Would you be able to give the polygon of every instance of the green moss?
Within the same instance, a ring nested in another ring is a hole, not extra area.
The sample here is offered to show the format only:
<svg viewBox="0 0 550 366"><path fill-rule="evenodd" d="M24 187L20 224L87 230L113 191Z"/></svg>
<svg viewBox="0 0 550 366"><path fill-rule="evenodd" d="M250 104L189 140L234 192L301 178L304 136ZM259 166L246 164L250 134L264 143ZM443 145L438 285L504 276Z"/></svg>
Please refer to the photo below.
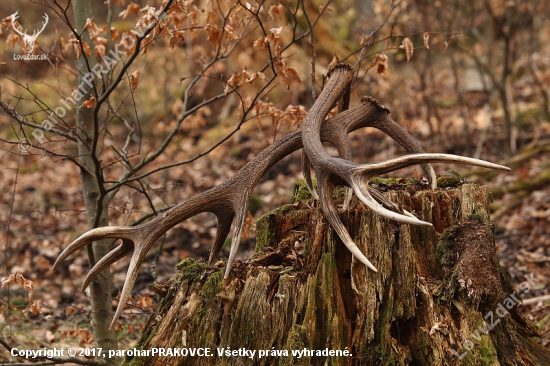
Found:
<svg viewBox="0 0 550 366"><path fill-rule="evenodd" d="M293 325L293 326L287 338L287 341L283 349L290 351L294 350L311 349L311 346L304 328L300 325ZM280 366L301 365L311 365L311 358L305 355L300 358L288 357L284 357L280 359Z"/></svg>
<svg viewBox="0 0 550 366"><path fill-rule="evenodd" d="M397 184L401 184L403 180L402 178L391 177L387 178L375 177L371 179L369 183L374 185L378 185L389 186Z"/></svg>
<svg viewBox="0 0 550 366"><path fill-rule="evenodd" d="M296 181L293 185L291 189L291 193L290 202L292 204L299 202L305 201L309 201L313 198L309 190L306 185L305 179L301 179ZM314 189L317 189L317 180L313 178L313 183Z"/></svg>
<svg viewBox="0 0 550 366"><path fill-rule="evenodd" d="M198 262L191 258L186 258L176 265L177 268L180 272L180 280L190 280L196 278L206 269L207 265L203 263Z"/></svg>
<svg viewBox="0 0 550 366"><path fill-rule="evenodd" d="M437 186L440 188L455 188L460 186L465 183L464 179L460 173L459 173L455 170L451 170L443 176L437 177Z"/></svg>
<svg viewBox="0 0 550 366"><path fill-rule="evenodd" d="M223 268L209 276L202 288L199 292L199 296L205 299L215 299L219 289L219 285L223 279L224 274L224 270Z"/></svg>
<svg viewBox="0 0 550 366"><path fill-rule="evenodd" d="M339 186L335 188L332 195L333 199L338 200L344 199L346 194L346 187L342 186Z"/></svg>

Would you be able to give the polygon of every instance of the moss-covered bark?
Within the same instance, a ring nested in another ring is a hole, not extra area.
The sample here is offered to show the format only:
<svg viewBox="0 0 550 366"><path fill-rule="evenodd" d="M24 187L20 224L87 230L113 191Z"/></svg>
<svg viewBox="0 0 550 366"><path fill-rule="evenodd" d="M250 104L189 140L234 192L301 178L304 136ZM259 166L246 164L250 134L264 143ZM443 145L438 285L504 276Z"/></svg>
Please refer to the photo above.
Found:
<svg viewBox="0 0 550 366"><path fill-rule="evenodd" d="M378 273L367 270L361 263L355 261L331 229L318 208L310 208L308 204L297 202L262 217L258 223L258 253L249 261L236 263L227 284L222 279L224 263L212 268L188 259L179 265L180 273L172 280L158 313L151 317L139 345L142 350L160 347L210 348L211 357L156 356L127 358L126 363L134 365L436 365L550 365L550 354L536 343L537 330L518 313L515 299L520 299L498 263L487 208L487 188L466 184L456 189L418 192L412 187L385 193L393 200L423 219L434 224L433 228L396 225L374 214L355 200L348 211L342 213L341 218L361 249L378 269ZM242 348L256 352L253 358L242 356L217 356L220 348L236 351ZM326 356L327 350L348 350L352 356ZM319 350L302 354L300 358L292 355L292 350ZM259 350L268 350L268 356L259 358ZM280 356L270 356L278 351Z"/></svg>

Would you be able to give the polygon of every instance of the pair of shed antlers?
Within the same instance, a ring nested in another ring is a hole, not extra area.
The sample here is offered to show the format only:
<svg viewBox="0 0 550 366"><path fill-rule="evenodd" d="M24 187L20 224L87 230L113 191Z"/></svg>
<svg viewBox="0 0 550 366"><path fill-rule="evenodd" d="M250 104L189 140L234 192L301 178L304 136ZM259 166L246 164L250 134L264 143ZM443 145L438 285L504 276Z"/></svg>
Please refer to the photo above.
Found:
<svg viewBox="0 0 550 366"><path fill-rule="evenodd" d="M336 185L348 185L362 202L375 212L390 219L403 223L428 226L433 224L420 220L383 196L367 183L372 177L415 164L420 164L433 190L437 186L435 173L429 163L446 162L471 165L500 170L511 170L506 167L481 160L447 154L426 154L413 137L389 117L389 110L370 97L363 98L359 106L348 110L350 88L354 69L350 65L338 64L330 70L328 82L303 121L301 130L287 135L267 148L247 164L230 179L222 184L199 194L179 204L148 222L134 227L101 227L90 230L71 243L60 255L53 266L54 270L69 256L94 241L108 238L121 239L122 243L97 262L87 275L82 286L83 291L97 275L111 264L133 252L118 306L111 325L116 322L122 311L137 277L140 265L155 242L172 227L190 217L203 212L213 212L218 218L218 229L209 258L209 266L215 261L230 231L233 220L236 216L236 224L224 278L229 276L240 242L248 209L249 197L261 176L277 162L291 153L303 147L303 167L307 185L314 197L319 199L322 211L342 241L355 257L373 271L378 271L359 249L338 217L338 211L332 200L332 191ZM378 163L358 164L351 162L351 150L347 134L363 127L374 127L384 132L408 150L412 154ZM342 158L335 158L328 155L322 145L322 140L335 146ZM311 179L310 166L316 171L319 193L315 192ZM338 104L340 113L325 121L326 115ZM351 196L347 194L346 207Z"/></svg>

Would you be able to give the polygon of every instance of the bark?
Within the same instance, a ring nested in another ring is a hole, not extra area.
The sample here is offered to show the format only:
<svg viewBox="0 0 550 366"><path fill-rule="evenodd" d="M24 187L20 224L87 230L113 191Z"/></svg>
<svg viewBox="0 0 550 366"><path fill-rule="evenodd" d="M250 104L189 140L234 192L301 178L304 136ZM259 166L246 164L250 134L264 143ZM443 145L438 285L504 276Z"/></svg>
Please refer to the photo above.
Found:
<svg viewBox="0 0 550 366"><path fill-rule="evenodd" d="M91 108L76 108L76 122L79 136L78 143L79 162L87 169L81 169L81 176L83 196L85 201L89 230L99 226L108 226L107 197L103 202L97 226L94 222L98 206L98 197L100 197L100 189L96 166L92 156L97 151L91 151L94 134L99 133L94 126L94 117ZM117 350L116 331L108 329L113 315L111 289L111 276L108 268L97 276L90 285L90 294L92 310L91 316L94 327L94 335L97 346L106 350ZM93 18L90 1L82 0L73 0L72 5L75 18L75 26L81 36L92 48L92 55L94 54L93 43L90 39L87 32L83 31L87 18ZM87 85L83 78L96 63L95 57L87 57L87 63L85 57L80 57L77 62L79 74L78 80L79 84L87 92L78 101L77 106L91 97L91 90ZM101 240L93 243L88 252L90 268L111 249L111 240ZM115 363L114 359L107 359L107 363ZM97 84L98 80L93 81Z"/></svg>
<svg viewBox="0 0 550 366"><path fill-rule="evenodd" d="M156 348L208 348L212 357L154 356L127 357L125 363L133 365L487 365L550 365L550 352L537 343L538 330L520 315L515 299L520 299L497 259L488 209L488 188L466 184L458 188L432 191L422 190L416 185L394 185L386 195L420 218L433 223L433 228L394 224L367 209L355 199L349 210L341 213L341 219L360 248L378 269L377 273L356 262L334 233L318 208L300 200L262 216L257 223L257 252L251 260L237 262L228 281L223 281L224 265L223 260L209 269L202 263L187 258L178 265L179 272L169 283L156 289L163 297L157 314L152 314L136 349L149 350ZM328 356L315 352L292 357L292 350L347 350L352 356ZM238 355L218 357L221 348L237 351L242 348L256 351L254 359ZM258 358L260 350L268 350L268 356ZM303 191L299 189L293 199L301 198ZM535 279L522 284L527 289ZM277 349L281 356L270 356Z"/></svg>

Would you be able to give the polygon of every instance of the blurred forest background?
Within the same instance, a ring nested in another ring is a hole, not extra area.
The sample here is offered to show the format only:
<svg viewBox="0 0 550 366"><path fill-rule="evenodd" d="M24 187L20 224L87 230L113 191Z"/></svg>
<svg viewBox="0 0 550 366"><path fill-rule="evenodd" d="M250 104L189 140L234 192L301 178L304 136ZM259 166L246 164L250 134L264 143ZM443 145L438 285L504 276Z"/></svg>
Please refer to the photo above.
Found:
<svg viewBox="0 0 550 366"><path fill-rule="evenodd" d="M455 168L464 180L488 185L493 193L492 217L500 263L518 287L532 271L541 281L526 296L520 310L543 331L542 345L550 346L550 136L550 8L547 1L476 0L326 1L274 1L256 2L181 0L153 31L99 110L97 149L105 187L111 187L142 159L160 153L142 171L128 174L107 205L110 225L134 225L193 195L224 182L268 145L287 133L296 130L323 84L329 65L337 59L356 66L352 105L365 95L372 95L390 110L392 117L418 139L426 152L443 152L479 158L512 167L512 174L439 164L434 166L439 176ZM43 145L31 133L78 88L76 65L81 46L65 22L74 23L71 7L63 14L67 1L6 1L2 1L0 36L0 245L1 249L0 337L18 348L70 345L93 346L89 295L79 289L89 268L85 251L71 258L61 270L52 273L51 266L62 250L88 228L75 135L75 108L70 109L50 131L44 131ZM188 256L205 259L216 232L216 216L204 213L177 225L150 251L124 315L115 327L120 341L129 347L138 339L140 329L157 305L152 284L166 282L175 272L177 263ZM138 21L147 27L167 2L156 1L114 1L109 15L106 10L111 1L91 0L94 17L88 33L97 32L89 57L101 58L135 28ZM299 151L281 161L263 177L252 195L246 236L240 258L247 258L255 246L254 218L288 202L292 183L302 178ZM374 162L405 154L404 150L380 132L367 128L350 136L356 162ZM23 30L41 29L46 12L50 19L37 40L34 54L48 57L43 61L14 60L14 56L28 53L19 35L13 31L12 20L16 10ZM124 281L128 260L121 260L111 267L113 278L112 295L116 297ZM98 90L114 85L124 62L119 62L96 86ZM391 175L402 178L421 175L417 166ZM12 360L9 352L0 347L0 363ZM122 58L127 64L134 50L126 47Z"/></svg>

